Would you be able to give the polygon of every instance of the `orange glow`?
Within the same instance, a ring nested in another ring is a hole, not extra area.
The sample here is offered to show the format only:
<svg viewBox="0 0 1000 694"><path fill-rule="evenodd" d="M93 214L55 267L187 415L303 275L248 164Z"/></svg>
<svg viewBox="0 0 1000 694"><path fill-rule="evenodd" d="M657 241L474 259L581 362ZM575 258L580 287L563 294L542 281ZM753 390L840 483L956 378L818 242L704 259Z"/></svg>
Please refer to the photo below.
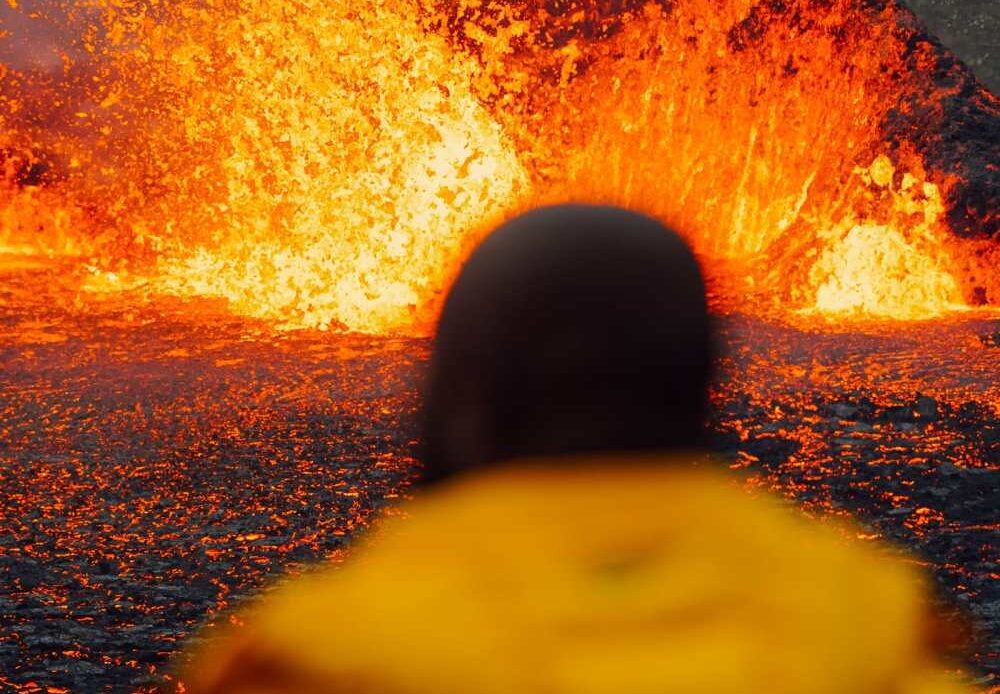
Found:
<svg viewBox="0 0 1000 694"><path fill-rule="evenodd" d="M0 252L75 256L90 270L85 289L226 298L232 310L283 326L378 332L426 333L447 283L464 254L497 221L537 204L568 199L622 204L657 216L686 235L725 289L719 305L780 317L824 315L917 319L963 308L975 297L1000 302L995 248L958 239L948 227L944 194L955 179L928 167L907 143L886 144L879 131L887 114L916 92L935 97L929 77L907 66L892 7L880 11L846 0L801 3L802 20L768 16L767 2L682 0L665 10L657 2L632 2L616 17L583 3L574 11L545 10L540 3L454 3L432 0L259 2L240 8L225 0L184 1L167 6L138 0L103 0L101 19L79 38L87 59L65 56L62 77L2 68L4 183L0 183ZM40 161L51 175L25 183L26 171Z"/></svg>
<svg viewBox="0 0 1000 694"><path fill-rule="evenodd" d="M891 318L926 318L963 307L962 298L957 282L950 273L945 230L940 222L944 209L937 187L928 183L920 185L911 174L904 175L899 192L893 189L894 168L888 158L880 156L869 168L856 170L869 186L889 192L894 211L910 217L907 225L889 226L864 222L822 234L829 240L810 272L811 284L816 287L816 310L834 314L852 313Z"/></svg>

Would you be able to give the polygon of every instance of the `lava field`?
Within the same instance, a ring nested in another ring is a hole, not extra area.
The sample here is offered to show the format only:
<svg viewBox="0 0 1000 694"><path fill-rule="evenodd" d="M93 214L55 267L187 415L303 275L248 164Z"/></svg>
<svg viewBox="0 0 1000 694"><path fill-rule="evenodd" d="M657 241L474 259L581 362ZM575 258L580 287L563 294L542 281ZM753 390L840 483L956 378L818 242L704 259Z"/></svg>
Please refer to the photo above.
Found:
<svg viewBox="0 0 1000 694"><path fill-rule="evenodd" d="M426 340L336 336L316 331L276 332L268 324L230 315L209 301L154 301L137 310L134 298L113 296L80 304L74 292L62 290L72 272L57 265L16 262L4 266L0 294L0 685L23 692L175 690L171 661L202 624L233 619L233 608L285 575L349 554L349 541L381 509L394 508L415 472L413 423L420 374L429 350ZM934 572L943 602L979 626L969 660L985 690L1000 685L1000 522L1000 321L986 313L886 328L802 330L738 315L720 318L721 361L714 398L714 446L751 489L772 489L816 515L850 515L865 524L859 541L881 538L903 545Z"/></svg>

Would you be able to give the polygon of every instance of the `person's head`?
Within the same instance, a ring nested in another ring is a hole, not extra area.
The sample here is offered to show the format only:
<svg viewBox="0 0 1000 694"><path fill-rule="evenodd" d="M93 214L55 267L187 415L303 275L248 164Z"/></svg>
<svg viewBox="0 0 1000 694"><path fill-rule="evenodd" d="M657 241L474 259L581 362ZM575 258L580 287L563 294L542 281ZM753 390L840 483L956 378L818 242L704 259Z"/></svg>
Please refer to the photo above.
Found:
<svg viewBox="0 0 1000 694"><path fill-rule="evenodd" d="M438 324L424 403L424 482L435 482L465 470L519 458L593 452L669 450L696 447L702 438L711 361L711 331L701 270L690 249L679 236L651 218L616 208L573 205L536 209L500 227L477 248L462 269L447 298Z"/></svg>

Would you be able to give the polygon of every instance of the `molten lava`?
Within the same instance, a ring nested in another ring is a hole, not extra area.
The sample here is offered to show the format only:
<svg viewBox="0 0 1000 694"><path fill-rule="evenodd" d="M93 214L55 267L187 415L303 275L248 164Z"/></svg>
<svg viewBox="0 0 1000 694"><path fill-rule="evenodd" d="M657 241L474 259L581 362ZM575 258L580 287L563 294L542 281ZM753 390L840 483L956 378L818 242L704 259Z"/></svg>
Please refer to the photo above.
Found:
<svg viewBox="0 0 1000 694"><path fill-rule="evenodd" d="M0 251L79 257L90 289L142 288L146 294L225 297L233 310L284 325L375 332L425 332L457 263L496 221L539 203L571 199L622 204L657 216L687 235L722 289L719 305L780 317L813 314L925 319L962 306L1000 303L996 161L955 136L955 103L986 124L1000 123L1000 102L920 30L910 12L894 2L869 0L680 0L453 2L438 0L257 2L243 8L227 0L183 0L168 6L149 0L105 0L44 12L11 6L26 21L52 24L71 37L57 67L0 67ZM17 53L17 35L6 34L7 54Z"/></svg>

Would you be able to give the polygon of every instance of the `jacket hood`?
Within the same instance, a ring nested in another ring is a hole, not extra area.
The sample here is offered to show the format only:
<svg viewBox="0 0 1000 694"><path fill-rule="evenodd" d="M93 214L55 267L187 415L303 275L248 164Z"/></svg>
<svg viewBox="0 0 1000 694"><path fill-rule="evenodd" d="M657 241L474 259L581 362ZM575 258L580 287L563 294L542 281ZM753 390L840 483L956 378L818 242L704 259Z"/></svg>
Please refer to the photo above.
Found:
<svg viewBox="0 0 1000 694"><path fill-rule="evenodd" d="M457 480L409 504L405 517L387 520L345 565L296 579L264 600L246 615L247 629L209 657L191 680L209 685L193 691L244 691L220 685L265 663L283 679L310 690L420 694L501 693L649 694L666 692L887 693L953 691L923 647L924 585L913 564L888 548L858 541L850 527L817 523L770 496L750 493L722 473L656 457L594 457L571 461L530 461ZM245 691L286 691L279 685Z"/></svg>

